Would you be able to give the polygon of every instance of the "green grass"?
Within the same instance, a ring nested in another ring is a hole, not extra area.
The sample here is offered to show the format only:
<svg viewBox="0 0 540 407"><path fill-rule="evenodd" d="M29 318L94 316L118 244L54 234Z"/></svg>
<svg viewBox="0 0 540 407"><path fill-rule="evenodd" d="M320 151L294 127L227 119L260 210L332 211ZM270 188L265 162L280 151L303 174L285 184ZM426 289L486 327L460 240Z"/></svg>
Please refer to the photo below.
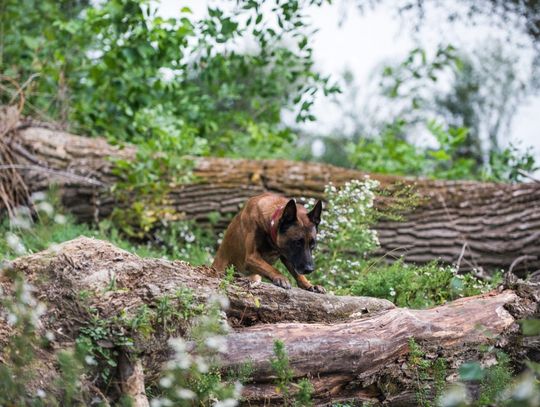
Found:
<svg viewBox="0 0 540 407"><path fill-rule="evenodd" d="M21 210L13 223L7 216L0 220L0 260L11 260L23 254L35 253L60 243L73 239L82 235L108 241L121 248L143 257L166 258L172 260L184 260L194 265L209 264L217 236L213 231L200 228L187 221L171 223L156 233L154 242L141 243L124 237L110 221L106 220L95 226L76 222L72 215L65 214L58 210L58 206L53 197L47 196L53 204L44 205L42 200L39 204L48 211L39 210L33 218Z"/></svg>

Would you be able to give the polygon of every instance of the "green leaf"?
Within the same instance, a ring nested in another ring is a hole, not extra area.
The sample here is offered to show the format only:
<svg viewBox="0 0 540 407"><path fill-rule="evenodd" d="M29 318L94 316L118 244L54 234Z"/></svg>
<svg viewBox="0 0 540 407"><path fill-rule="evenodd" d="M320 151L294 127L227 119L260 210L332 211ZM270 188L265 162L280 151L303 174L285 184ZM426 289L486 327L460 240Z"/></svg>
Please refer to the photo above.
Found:
<svg viewBox="0 0 540 407"><path fill-rule="evenodd" d="M477 381L481 380L484 376L484 370L478 362L470 362L462 364L459 368L460 379L464 381Z"/></svg>

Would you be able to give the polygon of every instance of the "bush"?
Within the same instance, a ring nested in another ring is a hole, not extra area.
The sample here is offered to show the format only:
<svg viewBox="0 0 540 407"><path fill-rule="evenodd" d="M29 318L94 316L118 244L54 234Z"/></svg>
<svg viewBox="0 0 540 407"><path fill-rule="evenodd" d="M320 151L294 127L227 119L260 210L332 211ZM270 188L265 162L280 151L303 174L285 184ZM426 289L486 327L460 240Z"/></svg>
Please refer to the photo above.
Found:
<svg viewBox="0 0 540 407"><path fill-rule="evenodd" d="M462 297L475 295L492 290L502 281L499 274L495 275L491 281L482 281L469 274L458 274L455 268L448 266L442 266L434 262L423 266L411 265L407 264L402 261L397 261L391 264L376 265L372 262L365 262L364 267L356 281L352 282L348 292L354 295L370 296L380 298L385 298L400 306L415 308L426 308L441 304Z"/></svg>

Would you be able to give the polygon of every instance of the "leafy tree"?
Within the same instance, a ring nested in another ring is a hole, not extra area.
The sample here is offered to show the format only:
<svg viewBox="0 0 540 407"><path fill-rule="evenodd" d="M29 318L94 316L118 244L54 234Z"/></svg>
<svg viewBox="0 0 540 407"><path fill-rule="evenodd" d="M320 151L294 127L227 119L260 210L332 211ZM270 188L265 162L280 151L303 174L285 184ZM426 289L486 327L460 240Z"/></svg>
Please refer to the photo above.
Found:
<svg viewBox="0 0 540 407"><path fill-rule="evenodd" d="M476 160L479 164L487 160L483 157L486 152L488 156L501 152L501 140L508 132L513 117L519 105L527 95L530 90L530 85L518 76L518 69L517 58L504 49L501 43L496 43L487 45L477 55L475 59L464 55L460 57L461 63L461 68L455 72L452 86L449 93L435 98L437 109L450 125L467 127L469 131L469 151L462 151L462 156L468 156Z"/></svg>
<svg viewBox="0 0 540 407"><path fill-rule="evenodd" d="M494 43L471 56L458 52L453 46L439 47L431 57L423 48L413 49L402 63L385 67L380 76L380 91L382 98L378 102L383 107L384 117L374 132L364 132L369 126L364 125L352 133L353 143L349 144L349 160L353 165L369 171L432 176L451 179L474 178L515 181L521 177L523 171L529 172L536 168L531 151L520 152L513 146L502 149L501 144L519 104L528 94L531 85L517 74L518 68L511 55L504 51L501 44ZM435 143L431 148L412 145L411 134L431 135ZM440 85L451 83L448 91ZM370 98L370 104L377 103L375 98Z"/></svg>
<svg viewBox="0 0 540 407"><path fill-rule="evenodd" d="M321 1L240 0L232 11L208 7L208 16L196 22L187 8L182 8L180 17L165 19L157 15L156 4L147 0L111 0L95 4L74 1L65 7L52 0L28 1L1 0L1 23L3 28L1 70L24 84L28 77L34 78L24 91L28 97L27 112L73 123L73 130L87 134L105 135L115 140L141 142L155 137L156 129L172 131L184 140L180 149L183 154L230 154L262 156L280 153L293 139L292 131L280 125L282 109L293 110L298 121L313 120L310 110L314 97L321 90L334 93L337 89L313 69L312 50L308 42L310 30L303 13L306 7L319 5ZM240 51L237 44L240 39L250 39L255 45L252 51ZM272 19L262 10L269 7Z"/></svg>
<svg viewBox="0 0 540 407"><path fill-rule="evenodd" d="M466 22L472 25L477 24L483 19L488 19L490 24L507 30L509 27L513 27L527 35L534 44L540 40L540 0L463 0L451 3L439 0L343 0L347 2L353 2L362 12L368 8L373 8L381 4L389 4L408 21L408 23L417 29L425 22L427 7L433 7L451 22L457 21Z"/></svg>

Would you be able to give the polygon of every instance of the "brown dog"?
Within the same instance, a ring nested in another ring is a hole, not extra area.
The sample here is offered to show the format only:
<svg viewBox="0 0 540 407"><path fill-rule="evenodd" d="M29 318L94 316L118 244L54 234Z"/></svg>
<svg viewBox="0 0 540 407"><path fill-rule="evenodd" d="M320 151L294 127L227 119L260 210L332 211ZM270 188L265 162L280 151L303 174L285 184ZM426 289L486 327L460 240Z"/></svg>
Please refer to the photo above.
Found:
<svg viewBox="0 0 540 407"><path fill-rule="evenodd" d="M323 287L311 284L304 275L314 271L314 265L312 253L316 243L317 228L320 222L322 209L322 204L319 200L309 214L302 205L297 204L293 199L289 199L269 193L265 193L248 200L241 212L234 217L227 229L212 266L219 271L223 273L228 266L233 265L239 272L249 275L253 281L260 281L262 276L267 277L276 285L287 289L291 287L288 279L276 270L272 265L279 258L296 280L299 287L307 290L322 293L326 292Z"/></svg>

